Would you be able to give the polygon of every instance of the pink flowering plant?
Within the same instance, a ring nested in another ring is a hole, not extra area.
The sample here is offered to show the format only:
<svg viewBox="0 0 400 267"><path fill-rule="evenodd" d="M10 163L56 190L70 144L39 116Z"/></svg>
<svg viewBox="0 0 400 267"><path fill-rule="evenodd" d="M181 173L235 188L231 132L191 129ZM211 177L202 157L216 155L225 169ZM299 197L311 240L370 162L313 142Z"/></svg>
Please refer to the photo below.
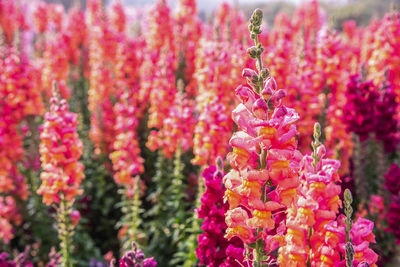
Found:
<svg viewBox="0 0 400 267"><path fill-rule="evenodd" d="M262 9L256 9L248 22L242 5L219 4L212 13L203 10L204 3L196 0L156 1L150 6L127 6L126 1L87 0L65 5L48 1L0 0L0 266L87 266L92 267L119 266L326 267L398 266L400 203L400 111L400 15L384 1L360 1L356 5L386 5L387 14L368 22L359 16L334 27L329 19L336 7L328 3L321 5L317 0L301 1L290 15L268 7L268 26L264 25ZM373 12L385 12L381 7ZM343 3L343 8L354 5Z"/></svg>

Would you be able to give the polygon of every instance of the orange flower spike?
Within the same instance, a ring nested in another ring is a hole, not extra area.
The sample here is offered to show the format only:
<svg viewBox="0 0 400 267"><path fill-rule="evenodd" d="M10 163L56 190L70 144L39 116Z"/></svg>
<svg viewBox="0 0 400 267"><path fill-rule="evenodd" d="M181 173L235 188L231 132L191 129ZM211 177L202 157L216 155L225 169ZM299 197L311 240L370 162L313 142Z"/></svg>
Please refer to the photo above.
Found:
<svg viewBox="0 0 400 267"><path fill-rule="evenodd" d="M43 114L43 103L41 99L40 91L36 90L39 77L39 72L30 61L24 50L21 51L13 46L1 49L0 67L3 71L0 77L0 146L0 192L6 199L6 204L0 208L5 211L9 208L16 206L10 202L16 200L26 200L29 195L28 187L24 178L19 171L18 163L22 161L24 157L23 140L27 127L20 123L25 120L27 116ZM0 230L0 239L8 244L13 236L13 232L12 225L17 226L20 224L19 220L13 221L12 216L4 215L0 213L0 222L5 229ZM3 27L8 20L12 21L15 14L7 14L4 18L3 14L0 14L0 26ZM8 1L3 4L14 6L12 2ZM12 212L19 216L17 208ZM4 31L10 31L14 29L10 28ZM3 3L0 3L1 10Z"/></svg>
<svg viewBox="0 0 400 267"><path fill-rule="evenodd" d="M41 174L42 183L38 190L38 194L44 195L43 202L47 205L54 203L58 203L62 194L72 201L75 196L81 193L78 189L84 176L83 172L84 166L78 161L82 151L82 144L78 137L76 128L78 123L76 114L68 111L69 108L67 103L64 99L60 100L57 96L53 96L51 100L50 112L45 114L45 122L41 131L40 137L44 138L40 145L40 149L43 172ZM67 131L72 134L63 134Z"/></svg>
<svg viewBox="0 0 400 267"><path fill-rule="evenodd" d="M136 131L139 123L138 117L140 113L138 106L139 101L138 94L140 87L138 74L130 70L140 68L140 54L137 52L141 45L141 43L135 40L130 40L122 34L120 41L116 44L116 63L114 67L116 87L116 102L113 108L113 112L115 115L116 122L112 129L115 133L115 137L111 145L112 151L109 156L113 165L114 175L114 179L118 185L125 187L127 196L131 190L135 192L137 184L135 178L136 174L141 174L144 170L144 160L140 155L140 148ZM124 21L115 21L115 27L122 31ZM122 13L121 6L116 5L114 12Z"/></svg>

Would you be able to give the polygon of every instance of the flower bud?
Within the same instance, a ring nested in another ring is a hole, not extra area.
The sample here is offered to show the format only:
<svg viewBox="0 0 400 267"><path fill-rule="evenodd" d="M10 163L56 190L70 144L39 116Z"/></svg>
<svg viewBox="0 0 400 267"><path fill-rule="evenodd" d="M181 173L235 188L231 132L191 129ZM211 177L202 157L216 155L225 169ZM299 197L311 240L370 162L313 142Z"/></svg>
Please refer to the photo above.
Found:
<svg viewBox="0 0 400 267"><path fill-rule="evenodd" d="M282 89L279 89L274 95L274 100L281 100L282 98L286 97L286 91Z"/></svg>
<svg viewBox="0 0 400 267"><path fill-rule="evenodd" d="M326 153L326 149L324 145L322 144L319 146L318 147L316 151L317 155L319 158L323 158L324 157Z"/></svg>
<svg viewBox="0 0 400 267"><path fill-rule="evenodd" d="M256 58L258 56L257 52L257 48L253 46L253 47L248 48L247 51L247 52L251 58Z"/></svg>
<svg viewBox="0 0 400 267"><path fill-rule="evenodd" d="M350 204L354 201L353 200L351 192L349 189L345 189L344 196L345 201Z"/></svg>
<svg viewBox="0 0 400 267"><path fill-rule="evenodd" d="M77 210L72 210L70 214L71 221L74 226L76 226L78 223L81 217L80 212Z"/></svg>
<svg viewBox="0 0 400 267"><path fill-rule="evenodd" d="M321 127L319 123L317 121L314 125L314 129L313 136L315 140L319 140L319 139L321 135Z"/></svg>
<svg viewBox="0 0 400 267"><path fill-rule="evenodd" d="M131 258L129 259L134 259L136 255L135 254L134 252L130 251L126 253L126 257Z"/></svg>
<svg viewBox="0 0 400 267"><path fill-rule="evenodd" d="M252 15L251 19L251 23L256 26L260 26L262 21L263 15L263 13L261 9L257 8L258 9L255 9Z"/></svg>
<svg viewBox="0 0 400 267"><path fill-rule="evenodd" d="M142 251L143 250L138 250L136 254L136 257L137 261L141 262L143 261L145 257Z"/></svg>
<svg viewBox="0 0 400 267"><path fill-rule="evenodd" d="M248 68L244 68L246 69L243 69L242 73L242 77L248 78L252 78L256 77L257 78L258 76L256 72L257 71L253 71L255 70Z"/></svg>
<svg viewBox="0 0 400 267"><path fill-rule="evenodd" d="M268 109L268 107L264 99L259 98L259 99L256 100L252 107L252 111L255 115L257 118L261 119L265 119Z"/></svg>
<svg viewBox="0 0 400 267"><path fill-rule="evenodd" d="M217 170L222 171L223 171L224 166L222 165L224 165L223 160L219 155L216 159L216 164Z"/></svg>
<svg viewBox="0 0 400 267"><path fill-rule="evenodd" d="M263 99L267 99L270 98L273 93L272 89L268 87L269 88L264 88L261 92L261 94L263 98Z"/></svg>
<svg viewBox="0 0 400 267"><path fill-rule="evenodd" d="M348 266L352 266L353 261L355 252L353 246L351 242L347 242L345 246L346 259L347 265Z"/></svg>
<svg viewBox="0 0 400 267"><path fill-rule="evenodd" d="M20 128L21 132L25 135L29 133L29 127L26 125L22 125Z"/></svg>
<svg viewBox="0 0 400 267"><path fill-rule="evenodd" d="M254 28L254 25L250 23L248 26L249 31L252 32Z"/></svg>
<svg viewBox="0 0 400 267"><path fill-rule="evenodd" d="M224 175L223 174L220 170L218 170L213 174L213 178L216 179L222 179Z"/></svg>
<svg viewBox="0 0 400 267"><path fill-rule="evenodd" d="M265 68L263 68L260 73L262 78L265 79L267 79L270 74L269 69ZM264 51L262 48L262 52Z"/></svg>
<svg viewBox="0 0 400 267"><path fill-rule="evenodd" d="M355 251L354 250L353 246L351 242L347 242L345 246L346 253L350 255L354 256Z"/></svg>
<svg viewBox="0 0 400 267"><path fill-rule="evenodd" d="M122 260L126 265L131 266L134 264L134 263L131 258L127 257L123 257L120 261L120 264Z"/></svg>

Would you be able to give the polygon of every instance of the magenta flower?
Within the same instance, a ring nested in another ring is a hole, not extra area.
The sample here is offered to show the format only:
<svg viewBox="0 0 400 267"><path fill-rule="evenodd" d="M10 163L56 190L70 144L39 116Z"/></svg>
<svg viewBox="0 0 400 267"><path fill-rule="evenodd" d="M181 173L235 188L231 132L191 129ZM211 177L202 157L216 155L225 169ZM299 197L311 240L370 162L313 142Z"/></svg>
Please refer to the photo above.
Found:
<svg viewBox="0 0 400 267"><path fill-rule="evenodd" d="M243 245L240 239L234 238L229 241L223 237L224 236L227 226L225 222L225 213L228 209L228 205L223 203L223 196L225 191L222 182L223 173L214 166L210 166L204 170L202 175L205 179L206 190L201 198L201 206L197 211L199 218L205 219L201 227L204 233L198 236L198 246L196 249L196 255L200 262L200 265L206 265L210 267L225 266L241 266L238 262L242 262L244 257L243 252Z"/></svg>

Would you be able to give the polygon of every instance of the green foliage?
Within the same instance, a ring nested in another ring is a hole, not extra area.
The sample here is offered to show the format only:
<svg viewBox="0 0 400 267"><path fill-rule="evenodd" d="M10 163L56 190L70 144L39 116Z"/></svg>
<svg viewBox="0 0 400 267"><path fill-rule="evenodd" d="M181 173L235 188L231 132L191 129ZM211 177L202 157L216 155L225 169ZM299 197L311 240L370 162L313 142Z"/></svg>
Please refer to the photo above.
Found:
<svg viewBox="0 0 400 267"><path fill-rule="evenodd" d="M369 139L363 142L360 142L358 137L354 135L353 137L354 145L353 159L354 171L353 175L354 179L356 196L355 201L356 207L360 204L365 205L369 202L370 196L377 194L381 190L383 183L383 176L387 169L387 163L384 158L385 158L382 145L380 142L375 141L373 136Z"/></svg>
<svg viewBox="0 0 400 267"><path fill-rule="evenodd" d="M27 201L19 206L23 208L21 211L24 221L22 225L16 228L15 238L12 240L11 247L16 248L20 251L22 251L28 246L35 248L35 254L31 261L36 264L42 260L47 261L51 247L58 247L58 242L57 233L53 226L54 226L54 218L55 210L46 206L42 202L42 198L33 192L29 197ZM33 184L37 184L38 180L40 181L37 173L31 170L26 170L25 172L21 172L28 178L30 188L38 188Z"/></svg>
<svg viewBox="0 0 400 267"><path fill-rule="evenodd" d="M103 260L103 254L100 249L97 242L96 244L92 237L86 232L82 228L79 223L74 238L74 242L75 248L74 246L73 254L74 262L76 267L87 267L89 262L95 259L100 262L104 261ZM82 219L80 223L84 223L86 221Z"/></svg>
<svg viewBox="0 0 400 267"><path fill-rule="evenodd" d="M81 160L85 167L85 179L83 179L81 187L84 191L84 195L77 200L75 206L80 212L82 216L75 235L74 240L75 246L74 257L77 261L77 266L87 266L88 262L93 258L101 261L103 255L110 251L117 257L119 254L120 245L118 239L118 230L116 226L122 215L121 210L117 208L117 204L121 202L121 197L118 193L118 188L106 167L112 166L106 155L94 155L94 145L89 138L90 122L90 113L88 109L88 93L89 85L88 80L84 77L83 62L80 65L75 71L80 74L76 80L70 77L70 85L73 91L69 102L71 110L79 114L79 121L78 132L84 148L83 154Z"/></svg>
<svg viewBox="0 0 400 267"><path fill-rule="evenodd" d="M387 196L387 193L383 191L384 175L388 169L388 167L393 161L393 155L389 156L384 153L383 146L380 142L376 141L373 135L367 140L363 142L360 142L357 136L353 135L354 149L352 158L354 172L353 170L354 186L356 195L352 206L360 208L367 211L367 215L366 218L376 223L373 232L375 235L376 243L371 245L374 251L383 256L381 260L386 262L387 260L392 258L396 250L395 243L395 238L389 233L386 230L388 226L386 220L382 220L379 215L370 210L371 204L371 196L376 195Z"/></svg>
<svg viewBox="0 0 400 267"><path fill-rule="evenodd" d="M147 245L143 247L145 254L154 256L160 266L190 266L196 262L194 252L196 241L196 234L199 228L198 223L194 217L194 211L195 202L188 194L187 190L189 183L188 177L190 173L197 173L197 167L190 165L190 159L194 156L190 153L181 154L180 151L176 153L174 160L167 159L159 151L155 167L156 172L150 184L150 193L147 199L152 205L145 214L144 225L148 241ZM189 260L187 255L191 255Z"/></svg>
<svg viewBox="0 0 400 267"><path fill-rule="evenodd" d="M182 262L181 266L188 267L197 266L198 262L195 251L198 245L197 238L202 232L201 228L201 221L198 217L196 212L192 210L192 217L188 219L187 227L182 235L185 238L180 241L178 245L178 251L175 253L174 258L171 263ZM200 207L201 203L201 198L205 190L204 185L204 179L199 178L199 182L197 196L195 201L194 208Z"/></svg>
<svg viewBox="0 0 400 267"><path fill-rule="evenodd" d="M141 214L145 211L141 208L142 203L140 197L141 194L140 189L140 184L138 179L136 189L133 198L127 197L125 189L121 189L119 190L122 197L122 201L119 205L124 215L118 225L119 227L127 226L127 233L122 241L123 251L128 251L131 247L132 242L136 242L140 244L145 243L145 237L139 228L142 224Z"/></svg>
<svg viewBox="0 0 400 267"><path fill-rule="evenodd" d="M170 261L172 266L176 266L176 264L180 263L179 266L188 267L197 266L198 262L195 252L198 244L197 240L197 236L202 233L200 226L200 220L195 213L193 217L188 219L187 225L190 226L182 233L182 237L178 244L178 251L174 254L174 258Z"/></svg>
<svg viewBox="0 0 400 267"><path fill-rule="evenodd" d="M148 243L145 248L144 246L145 254L152 254L160 265L161 266L167 266L166 263L170 260L167 257L173 254L173 249L171 245L170 234L170 230L167 223L174 214L169 212L168 197L167 192L171 177L171 165L169 160L163 156L161 152L159 151L157 160L155 164L156 173L152 180L153 183L152 188L148 196L147 200L152 203L152 207L146 213L148 223L146 225L148 236Z"/></svg>
<svg viewBox="0 0 400 267"><path fill-rule="evenodd" d="M94 158L86 154L82 161L85 166L85 178L82 183L85 194L78 201L76 205L82 216L82 222L80 223L82 231L88 233L95 245L103 255L111 250L114 255L119 255L119 248L118 233L116 226L122 215L121 210L117 207L117 203L121 202L121 198L118 193L118 189L111 176L105 167L107 160L105 157ZM76 234L79 235L80 231Z"/></svg>

